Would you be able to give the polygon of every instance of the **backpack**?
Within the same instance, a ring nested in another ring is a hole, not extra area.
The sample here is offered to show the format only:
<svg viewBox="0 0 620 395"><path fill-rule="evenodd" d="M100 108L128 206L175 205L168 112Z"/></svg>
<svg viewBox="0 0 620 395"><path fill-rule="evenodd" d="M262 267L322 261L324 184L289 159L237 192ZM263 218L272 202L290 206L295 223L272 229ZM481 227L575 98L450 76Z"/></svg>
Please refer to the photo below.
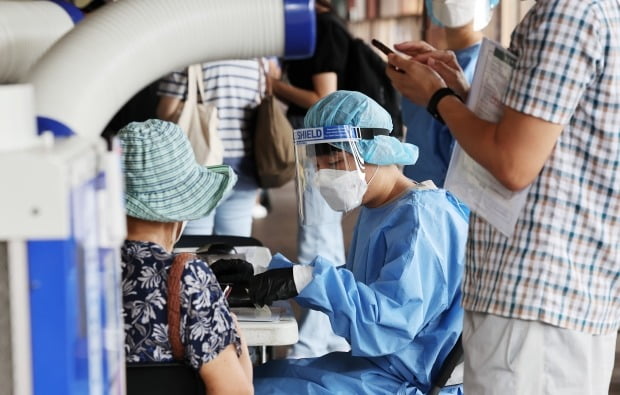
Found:
<svg viewBox="0 0 620 395"><path fill-rule="evenodd" d="M391 136L395 137L402 141L403 135L403 126L400 103L401 99L400 95L393 86L385 71L387 64L374 50L361 39L352 37L349 33L350 39L345 71L345 80L342 85L342 89L361 92L375 100L379 104L386 109L391 116L393 121L393 129Z"/></svg>

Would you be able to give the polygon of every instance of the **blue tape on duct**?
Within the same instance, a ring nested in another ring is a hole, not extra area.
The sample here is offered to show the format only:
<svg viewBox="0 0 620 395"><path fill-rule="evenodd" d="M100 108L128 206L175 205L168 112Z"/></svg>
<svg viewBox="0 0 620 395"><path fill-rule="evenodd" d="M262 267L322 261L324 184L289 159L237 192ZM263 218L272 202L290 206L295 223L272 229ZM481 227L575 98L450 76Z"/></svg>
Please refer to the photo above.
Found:
<svg viewBox="0 0 620 395"><path fill-rule="evenodd" d="M65 0L49 0L64 9L72 20L74 24L78 23L84 18L84 14L80 9L71 3Z"/></svg>
<svg viewBox="0 0 620 395"><path fill-rule="evenodd" d="M66 137L73 136L75 133L66 125L56 120L50 118L44 117L37 117L37 124L38 134L41 134L47 131L51 131L55 137Z"/></svg>
<svg viewBox="0 0 620 395"><path fill-rule="evenodd" d="M313 0L284 0L285 40L285 51L284 55L285 59L305 58L312 56L314 52L316 43L316 17Z"/></svg>

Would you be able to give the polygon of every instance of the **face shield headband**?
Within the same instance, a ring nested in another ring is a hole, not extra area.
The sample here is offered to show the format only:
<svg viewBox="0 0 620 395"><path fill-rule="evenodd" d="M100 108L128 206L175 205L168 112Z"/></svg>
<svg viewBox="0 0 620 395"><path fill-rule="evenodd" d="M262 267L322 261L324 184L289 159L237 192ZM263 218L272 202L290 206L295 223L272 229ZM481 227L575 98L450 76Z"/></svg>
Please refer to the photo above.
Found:
<svg viewBox="0 0 620 395"><path fill-rule="evenodd" d="M355 208L361 204L366 188L364 157L360 149L359 141L363 139L371 139L379 135L389 135L390 131L386 129L366 128L361 128L348 125L298 129L294 130L294 136L296 160L296 187L300 221L306 225L322 223L325 219L335 217L326 210L332 210L347 212Z"/></svg>

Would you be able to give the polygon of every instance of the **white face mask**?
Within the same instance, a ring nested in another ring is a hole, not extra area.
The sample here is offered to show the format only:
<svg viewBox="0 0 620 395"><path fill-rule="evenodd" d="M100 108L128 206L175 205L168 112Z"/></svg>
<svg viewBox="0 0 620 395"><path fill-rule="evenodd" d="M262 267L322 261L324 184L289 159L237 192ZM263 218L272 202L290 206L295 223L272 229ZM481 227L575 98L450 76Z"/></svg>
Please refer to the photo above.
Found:
<svg viewBox="0 0 620 395"><path fill-rule="evenodd" d="M427 3L431 17L443 27L454 28L460 27L474 21L473 29L476 31L483 29L489 23L491 16L491 10L488 0L432 0Z"/></svg>
<svg viewBox="0 0 620 395"><path fill-rule="evenodd" d="M344 212L349 211L361 205L363 197L367 189L367 186L364 174L359 171L350 171L330 169L322 169L317 172L316 179L321 194L333 210Z"/></svg>
<svg viewBox="0 0 620 395"><path fill-rule="evenodd" d="M182 221L180 230L177 235L177 237L175 243L176 244L178 242L181 237L186 226L188 221Z"/></svg>

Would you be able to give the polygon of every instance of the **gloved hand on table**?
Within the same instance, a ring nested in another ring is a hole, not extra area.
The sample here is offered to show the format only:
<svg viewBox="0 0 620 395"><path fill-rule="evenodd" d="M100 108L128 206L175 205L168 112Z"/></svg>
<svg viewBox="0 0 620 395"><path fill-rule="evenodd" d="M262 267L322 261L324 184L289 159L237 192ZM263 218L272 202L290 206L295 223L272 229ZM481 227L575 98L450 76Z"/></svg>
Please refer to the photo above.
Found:
<svg viewBox="0 0 620 395"><path fill-rule="evenodd" d="M210 267L213 272L220 283L247 284L254 278L254 269L252 264L242 259L220 259L211 264Z"/></svg>
<svg viewBox="0 0 620 395"><path fill-rule="evenodd" d="M250 282L248 290L251 301L259 306L270 305L273 301L287 299L297 296L298 292L295 284L292 267L282 268L269 270L255 276Z"/></svg>

